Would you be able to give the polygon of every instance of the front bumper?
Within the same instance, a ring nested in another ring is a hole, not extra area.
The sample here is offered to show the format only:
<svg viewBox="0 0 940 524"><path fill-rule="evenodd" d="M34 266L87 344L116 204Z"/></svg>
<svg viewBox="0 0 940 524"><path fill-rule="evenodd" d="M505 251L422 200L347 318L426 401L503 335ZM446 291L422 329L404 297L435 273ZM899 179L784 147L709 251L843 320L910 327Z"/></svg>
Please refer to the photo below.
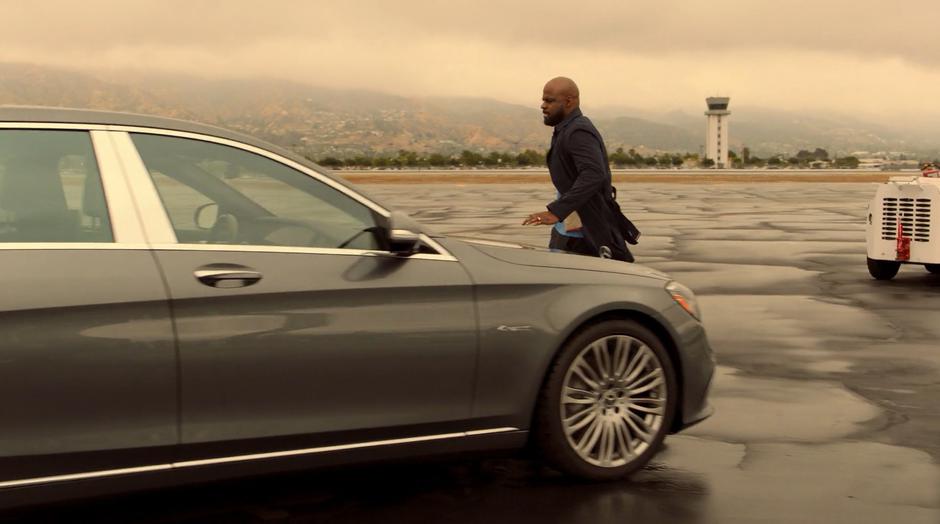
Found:
<svg viewBox="0 0 940 524"><path fill-rule="evenodd" d="M716 357L709 343L703 325L678 306L668 308L665 314L667 320L674 330L673 336L679 360L676 371L681 390L681 399L671 432L678 432L703 420L712 414L714 409L708 401L709 394L716 365Z"/></svg>

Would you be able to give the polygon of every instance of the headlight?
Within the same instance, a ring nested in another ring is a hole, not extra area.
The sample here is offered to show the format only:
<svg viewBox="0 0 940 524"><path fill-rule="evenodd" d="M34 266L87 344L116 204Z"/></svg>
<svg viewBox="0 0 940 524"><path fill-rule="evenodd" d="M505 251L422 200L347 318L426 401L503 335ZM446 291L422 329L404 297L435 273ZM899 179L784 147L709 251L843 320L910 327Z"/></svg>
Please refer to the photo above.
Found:
<svg viewBox="0 0 940 524"><path fill-rule="evenodd" d="M701 321L701 313L695 296L691 289L675 281L670 281L665 288L675 302L679 305L697 320Z"/></svg>

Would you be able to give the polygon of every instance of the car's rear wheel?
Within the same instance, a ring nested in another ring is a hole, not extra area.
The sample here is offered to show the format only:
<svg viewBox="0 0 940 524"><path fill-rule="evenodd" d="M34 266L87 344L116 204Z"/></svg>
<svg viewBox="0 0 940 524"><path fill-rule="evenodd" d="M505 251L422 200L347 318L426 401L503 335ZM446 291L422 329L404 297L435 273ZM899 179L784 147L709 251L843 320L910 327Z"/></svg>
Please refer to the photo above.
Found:
<svg viewBox="0 0 940 524"><path fill-rule="evenodd" d="M900 262L892 261L878 260L867 258L867 265L870 275L877 280L890 280L898 273L900 266Z"/></svg>
<svg viewBox="0 0 940 524"><path fill-rule="evenodd" d="M933 274L940 274L940 264L925 264L925 267L927 271Z"/></svg>
<svg viewBox="0 0 940 524"><path fill-rule="evenodd" d="M677 405L678 390L672 363L660 340L649 330L636 322L627 320L609 320L591 326L572 338L564 347L551 368L540 396L535 419L537 445L548 462L565 473L591 480L605 480L623 477L644 466L658 450L670 427Z"/></svg>

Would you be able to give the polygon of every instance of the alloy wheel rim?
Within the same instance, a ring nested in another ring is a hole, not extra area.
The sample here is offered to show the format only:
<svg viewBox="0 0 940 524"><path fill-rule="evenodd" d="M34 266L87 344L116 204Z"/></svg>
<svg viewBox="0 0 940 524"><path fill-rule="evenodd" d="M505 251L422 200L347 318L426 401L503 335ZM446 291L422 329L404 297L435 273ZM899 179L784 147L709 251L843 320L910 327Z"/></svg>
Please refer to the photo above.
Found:
<svg viewBox="0 0 940 524"><path fill-rule="evenodd" d="M560 410L562 424L568 443L581 459L593 465L603 467L620 467L632 461L650 447L663 424L667 400L667 386L662 364L651 348L638 339L625 335L611 335L592 342L579 353L569 366L562 385Z"/></svg>

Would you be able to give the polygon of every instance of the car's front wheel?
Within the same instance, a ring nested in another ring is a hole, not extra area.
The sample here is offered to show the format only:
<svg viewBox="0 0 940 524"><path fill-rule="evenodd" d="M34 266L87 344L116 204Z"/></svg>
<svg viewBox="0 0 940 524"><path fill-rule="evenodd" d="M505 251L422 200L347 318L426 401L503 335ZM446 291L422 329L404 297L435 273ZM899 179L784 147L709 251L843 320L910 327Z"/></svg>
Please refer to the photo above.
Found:
<svg viewBox="0 0 940 524"><path fill-rule="evenodd" d="M540 396L535 419L536 440L538 447L549 463L565 473L591 480L605 480L623 477L644 466L657 451L669 430L678 400L676 379L671 360L660 340L648 329L631 320L609 320L591 326L572 338L562 350L551 368Z"/></svg>
<svg viewBox="0 0 940 524"><path fill-rule="evenodd" d="M879 260L867 258L867 265L870 275L877 280L890 280L898 273L900 266L900 262L893 261Z"/></svg>

